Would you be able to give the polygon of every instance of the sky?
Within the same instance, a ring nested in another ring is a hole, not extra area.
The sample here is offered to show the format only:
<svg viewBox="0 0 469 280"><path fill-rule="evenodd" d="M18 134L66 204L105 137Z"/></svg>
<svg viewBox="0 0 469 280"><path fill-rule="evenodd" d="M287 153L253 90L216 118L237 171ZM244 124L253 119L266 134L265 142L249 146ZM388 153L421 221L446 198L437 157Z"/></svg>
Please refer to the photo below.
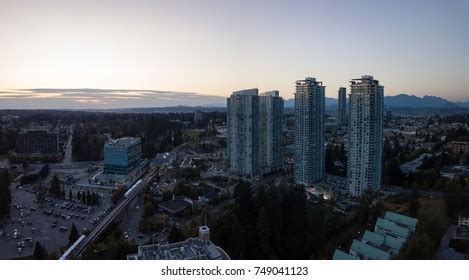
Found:
<svg viewBox="0 0 469 280"><path fill-rule="evenodd" d="M435 95L455 101L469 100L469 0L382 0L378 1L342 0L317 1L313 0L165 0L92 0L0 0L0 108L13 107L48 107L53 108L149 106L154 107L180 104L199 105L223 102L233 91L248 88L259 88L260 92L277 89L284 98L293 98L295 81L307 77L315 77L325 84L327 97L336 97L338 88L349 84L350 79L367 74L372 75L385 86L385 95L404 93L420 96ZM72 90L85 88L102 90Z"/></svg>

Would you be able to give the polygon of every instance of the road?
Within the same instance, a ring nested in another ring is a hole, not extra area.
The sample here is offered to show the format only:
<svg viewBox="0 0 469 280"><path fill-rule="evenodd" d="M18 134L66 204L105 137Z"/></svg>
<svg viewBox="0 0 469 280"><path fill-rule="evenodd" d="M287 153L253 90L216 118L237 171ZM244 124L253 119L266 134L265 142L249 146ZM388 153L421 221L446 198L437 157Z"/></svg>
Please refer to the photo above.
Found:
<svg viewBox="0 0 469 280"><path fill-rule="evenodd" d="M127 197L122 199L116 207L104 218L80 244L78 244L77 249L73 252L73 256L62 256L61 260L70 258L74 256L80 256L90 244L97 240L101 234L105 232L105 231L114 219L120 215L121 213L135 197L145 189L152 180L157 173L158 169L157 167L152 167L142 180L142 183Z"/></svg>

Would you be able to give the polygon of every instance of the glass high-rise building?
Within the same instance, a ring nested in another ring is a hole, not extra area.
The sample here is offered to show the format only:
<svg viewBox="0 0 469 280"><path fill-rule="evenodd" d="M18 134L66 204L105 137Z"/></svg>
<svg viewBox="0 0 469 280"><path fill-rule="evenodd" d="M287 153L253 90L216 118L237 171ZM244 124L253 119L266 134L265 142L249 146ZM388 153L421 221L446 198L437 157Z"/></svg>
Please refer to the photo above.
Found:
<svg viewBox="0 0 469 280"><path fill-rule="evenodd" d="M379 190L381 183L382 172L383 126L384 87L380 85L378 80L374 80L372 76L367 75L351 81L351 89L349 109L350 114L348 148L348 165L347 176L349 193L353 196L361 196L368 189L375 191Z"/></svg>
<svg viewBox="0 0 469 280"><path fill-rule="evenodd" d="M235 91L227 100L227 140L229 167L230 174L250 178L261 174L259 151L260 153L259 114L259 102L258 89L246 89L248 90Z"/></svg>
<svg viewBox="0 0 469 280"><path fill-rule="evenodd" d="M324 175L325 167L324 133L325 95L325 86L314 78L307 78L305 79L296 81L295 106L295 144L294 167L294 178L296 183L307 186L322 180Z"/></svg>
<svg viewBox="0 0 469 280"><path fill-rule="evenodd" d="M346 88L344 87L340 87L338 91L338 106L336 118L336 122L338 125L342 125L346 124L347 120L346 113Z"/></svg>
<svg viewBox="0 0 469 280"><path fill-rule="evenodd" d="M126 175L136 167L141 162L142 156L142 151L141 142L140 138L132 137L126 137L114 140L113 140L105 144L104 149L104 174L115 174Z"/></svg>
<svg viewBox="0 0 469 280"><path fill-rule="evenodd" d="M268 91L270 92L261 93L259 97L259 104L260 112L259 123L260 135L260 156L261 172L265 174L278 171L283 169L282 147L283 136L282 132L283 124L283 107L284 105L283 98L279 96L279 91Z"/></svg>

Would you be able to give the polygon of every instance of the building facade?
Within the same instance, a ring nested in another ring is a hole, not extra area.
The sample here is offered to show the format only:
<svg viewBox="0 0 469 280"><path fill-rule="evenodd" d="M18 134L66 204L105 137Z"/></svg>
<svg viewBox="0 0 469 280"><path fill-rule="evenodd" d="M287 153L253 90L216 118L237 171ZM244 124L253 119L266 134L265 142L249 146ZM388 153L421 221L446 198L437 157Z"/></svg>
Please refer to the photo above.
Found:
<svg viewBox="0 0 469 280"><path fill-rule="evenodd" d="M283 169L282 148L283 111L284 104L283 100L279 95L279 91L271 91L269 92L261 93L259 97L260 122L259 126L260 132L260 158L261 172L264 174L278 171Z"/></svg>
<svg viewBox="0 0 469 280"><path fill-rule="evenodd" d="M382 170L383 128L383 105L384 87L379 84L379 81L374 80L372 76L362 76L361 78L352 80L351 83L349 128L348 151L348 163L347 176L349 193L353 196L361 196L368 189L375 191L379 190L381 184Z"/></svg>
<svg viewBox="0 0 469 280"><path fill-rule="evenodd" d="M229 165L229 170L230 174L242 177L249 178L259 175L261 170L259 153L260 151L259 118L259 102L258 89L248 89L234 92L227 100L227 146Z"/></svg>
<svg viewBox="0 0 469 280"><path fill-rule="evenodd" d="M346 106L346 88L344 87L340 87L338 91L338 107L336 117L336 123L339 125L343 125L347 123Z"/></svg>
<svg viewBox="0 0 469 280"><path fill-rule="evenodd" d="M126 137L114 140L113 140L105 144L104 149L104 174L114 174L125 175L129 174L132 170L138 166L142 159L142 154L141 139L133 137Z"/></svg>
<svg viewBox="0 0 469 280"><path fill-rule="evenodd" d="M296 81L295 106L295 144L294 167L294 178L296 183L307 186L322 180L324 175L325 167L324 134L325 86L314 78L308 78Z"/></svg>

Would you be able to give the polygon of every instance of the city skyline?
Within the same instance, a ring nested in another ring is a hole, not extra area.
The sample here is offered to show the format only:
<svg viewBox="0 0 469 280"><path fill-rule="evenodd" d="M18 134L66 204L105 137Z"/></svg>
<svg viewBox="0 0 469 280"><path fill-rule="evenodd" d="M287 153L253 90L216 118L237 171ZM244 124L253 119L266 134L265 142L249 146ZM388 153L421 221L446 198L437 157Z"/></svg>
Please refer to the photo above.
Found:
<svg viewBox="0 0 469 280"><path fill-rule="evenodd" d="M373 2L327 1L242 1L234 3L222 1L203 1L197 4L190 1L135 1L130 4L123 1L102 1L95 3L88 1L14 1L2 0L0 14L4 27L0 32L0 62L0 98L3 104L16 104L15 108L41 103L53 108L125 107L129 103L138 105L138 96L101 96L98 92L96 98L71 98L56 91L36 93L35 99L19 89L44 88L90 88L172 92L177 97L178 93L198 93L204 96L228 97L233 90L239 88L253 88L278 89L285 99L293 98L294 86L291 81L302 76L320 76L326 87L326 97L335 97L338 87L347 86L349 79L367 73L377 75L386 86L388 95L406 93L418 96L433 95L456 101L464 101L469 83L465 77L469 70L469 56L466 51L469 47L469 22L465 15L469 5L468 1L406 1L404 6L395 1ZM151 99L156 107L164 101ZM102 103L111 98L112 102Z"/></svg>

